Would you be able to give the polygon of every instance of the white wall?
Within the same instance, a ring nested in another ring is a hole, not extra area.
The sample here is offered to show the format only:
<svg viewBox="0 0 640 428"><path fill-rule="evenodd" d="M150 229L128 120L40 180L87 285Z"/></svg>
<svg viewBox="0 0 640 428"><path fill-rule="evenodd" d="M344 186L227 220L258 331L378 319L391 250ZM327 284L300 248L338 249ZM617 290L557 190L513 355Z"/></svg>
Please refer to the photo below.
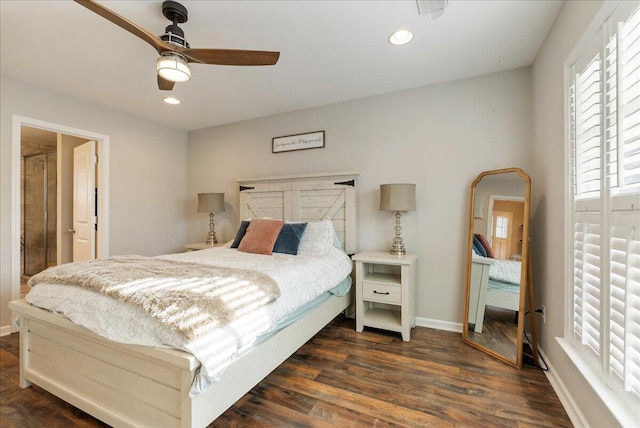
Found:
<svg viewBox="0 0 640 428"><path fill-rule="evenodd" d="M7 309L7 304L11 297L11 238L10 219L11 213L12 117L15 114L110 136L110 254L134 253L148 255L180 251L185 242L186 230L185 218L186 206L187 133L99 105L38 88L1 75L0 80L0 276L0 324L5 332L10 322L10 313Z"/></svg>
<svg viewBox="0 0 640 428"><path fill-rule="evenodd" d="M466 229L471 182L481 171L514 166L530 169L532 137L530 68L525 68L470 79L331 105L189 132L188 188L189 208L188 238L190 242L203 242L207 229L207 215L196 213L198 192L226 192L227 211L216 215L216 228L219 238L231 239L237 226L238 189L234 179L290 174L341 171L358 171L358 250L391 248L394 220L392 213L379 211L379 184L408 181L416 184L417 211L402 216L403 236L407 251L418 253L417 317L461 324L463 308ZM326 148L275 154L271 154L271 137L318 130L326 130Z"/></svg>
<svg viewBox="0 0 640 428"><path fill-rule="evenodd" d="M532 211L532 250L536 306L544 304L546 308L546 324L539 323L539 342L588 423L593 427L618 426L617 422L568 359L554 338L564 335L564 240L565 235L564 220L565 189L564 184L564 85L563 64L602 5L602 1L582 1L578 2L565 2L533 65L534 157Z"/></svg>

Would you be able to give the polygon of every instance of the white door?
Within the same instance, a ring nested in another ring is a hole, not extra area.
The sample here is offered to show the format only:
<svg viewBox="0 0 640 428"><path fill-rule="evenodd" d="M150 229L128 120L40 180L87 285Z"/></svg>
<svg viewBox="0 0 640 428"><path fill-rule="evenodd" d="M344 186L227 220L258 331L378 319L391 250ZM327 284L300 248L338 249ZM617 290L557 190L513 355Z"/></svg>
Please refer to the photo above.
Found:
<svg viewBox="0 0 640 428"><path fill-rule="evenodd" d="M90 141L75 148L74 147L73 180L73 261L91 260L95 258L96 225L97 221L95 210L96 197L95 192L96 172L96 141Z"/></svg>
<svg viewBox="0 0 640 428"><path fill-rule="evenodd" d="M510 247L512 220L513 213L507 212L493 211L493 235L491 245L495 258L505 260L509 258L510 252Z"/></svg>

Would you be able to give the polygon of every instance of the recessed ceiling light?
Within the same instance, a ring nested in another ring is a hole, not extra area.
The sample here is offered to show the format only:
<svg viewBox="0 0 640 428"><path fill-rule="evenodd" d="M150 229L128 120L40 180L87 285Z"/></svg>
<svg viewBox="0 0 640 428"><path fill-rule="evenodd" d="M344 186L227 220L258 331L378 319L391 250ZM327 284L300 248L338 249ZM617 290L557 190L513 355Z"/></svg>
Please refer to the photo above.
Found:
<svg viewBox="0 0 640 428"><path fill-rule="evenodd" d="M170 97L166 97L162 99L165 103L175 105L180 104L180 100L176 99L178 98Z"/></svg>
<svg viewBox="0 0 640 428"><path fill-rule="evenodd" d="M412 40L413 36L412 32L408 30L399 30L390 35L388 41L393 45L403 45L408 43Z"/></svg>

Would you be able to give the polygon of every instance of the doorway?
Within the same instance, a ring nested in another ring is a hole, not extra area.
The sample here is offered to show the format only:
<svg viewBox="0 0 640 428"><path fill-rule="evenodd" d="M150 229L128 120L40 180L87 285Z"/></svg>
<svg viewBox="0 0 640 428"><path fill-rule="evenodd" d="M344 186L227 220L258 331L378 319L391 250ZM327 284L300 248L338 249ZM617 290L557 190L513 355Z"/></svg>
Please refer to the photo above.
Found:
<svg viewBox="0 0 640 428"><path fill-rule="evenodd" d="M20 298L28 291L26 284L29 277L57 263L57 223L56 219L57 211L57 133L26 127L21 127L20 200Z"/></svg>
<svg viewBox="0 0 640 428"><path fill-rule="evenodd" d="M71 246L64 245L66 235L73 226L65 224L64 219L68 217L68 212L73 212L73 203L66 189L68 186L73 192L73 171L65 160L69 147L73 154L73 144L67 142L75 139L78 143L90 140L97 141L97 160L99 164L96 180L97 195L96 258L108 257L109 203L109 137L105 135L30 118L14 115L12 127L12 176L11 243L11 301L21 298L21 284L26 276L36 273L49 266L68 262L72 260ZM43 146L37 152L23 153L22 148L23 135L29 135L32 133L55 136L54 140ZM34 176L29 182L21 172L27 172L29 167ZM31 215L36 218L33 225L27 224ZM16 326L12 324L12 330L15 331ZM26 242L33 240L35 245ZM69 243L73 242L69 235Z"/></svg>
<svg viewBox="0 0 640 428"><path fill-rule="evenodd" d="M521 260L523 244L524 203L524 199L519 197L490 195L489 210L489 220L487 223L487 236L489 236L491 241L491 247L496 258L506 260Z"/></svg>

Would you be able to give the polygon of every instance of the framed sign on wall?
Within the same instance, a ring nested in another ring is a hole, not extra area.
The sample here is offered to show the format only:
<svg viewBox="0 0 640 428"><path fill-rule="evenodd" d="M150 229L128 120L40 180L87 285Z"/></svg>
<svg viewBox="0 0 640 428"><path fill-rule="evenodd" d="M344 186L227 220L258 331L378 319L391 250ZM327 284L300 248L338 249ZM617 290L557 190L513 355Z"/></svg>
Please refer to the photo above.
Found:
<svg viewBox="0 0 640 428"><path fill-rule="evenodd" d="M285 136L272 138L272 153L277 153L318 148L323 148L325 145L325 131L316 131L307 133Z"/></svg>

